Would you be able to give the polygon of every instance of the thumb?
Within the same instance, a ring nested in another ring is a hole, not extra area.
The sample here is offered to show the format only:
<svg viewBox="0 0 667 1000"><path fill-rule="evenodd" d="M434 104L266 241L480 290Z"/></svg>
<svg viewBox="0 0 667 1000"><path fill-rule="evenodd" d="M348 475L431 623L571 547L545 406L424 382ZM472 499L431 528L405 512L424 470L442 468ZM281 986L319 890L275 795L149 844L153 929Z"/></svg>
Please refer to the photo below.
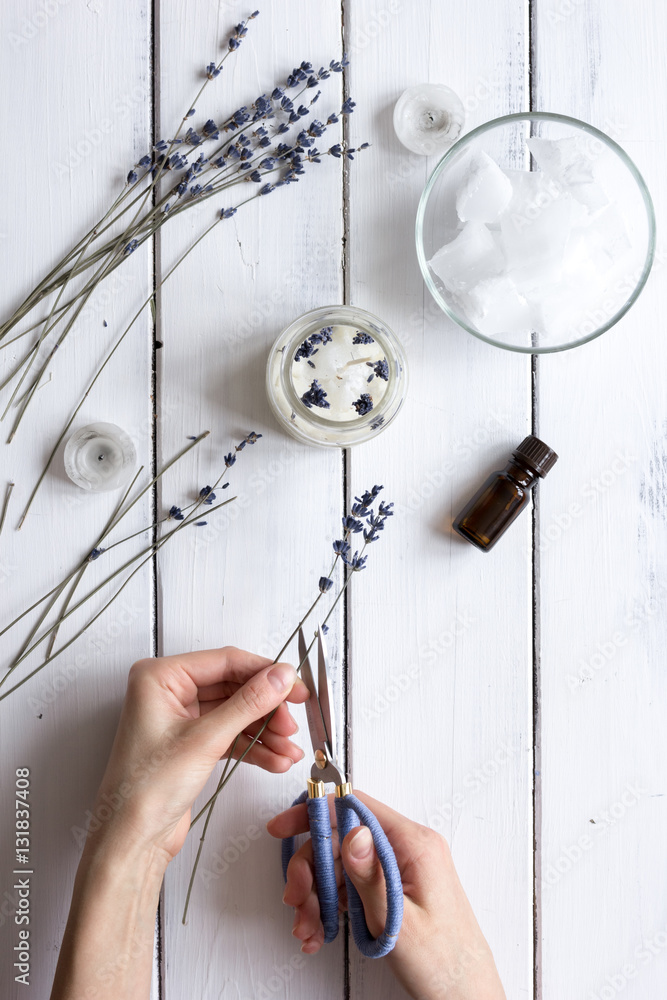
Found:
<svg viewBox="0 0 667 1000"><path fill-rule="evenodd" d="M387 913L386 884L380 863L375 850L370 830L363 825L353 829L344 839L342 847L343 866L361 898L369 931L375 937L379 936L385 926Z"/></svg>
<svg viewBox="0 0 667 1000"><path fill-rule="evenodd" d="M199 731L212 751L218 758L225 752L236 735L277 708L287 698L297 679L296 670L288 663L279 663L271 665L255 674L240 687L223 704L199 719Z"/></svg>

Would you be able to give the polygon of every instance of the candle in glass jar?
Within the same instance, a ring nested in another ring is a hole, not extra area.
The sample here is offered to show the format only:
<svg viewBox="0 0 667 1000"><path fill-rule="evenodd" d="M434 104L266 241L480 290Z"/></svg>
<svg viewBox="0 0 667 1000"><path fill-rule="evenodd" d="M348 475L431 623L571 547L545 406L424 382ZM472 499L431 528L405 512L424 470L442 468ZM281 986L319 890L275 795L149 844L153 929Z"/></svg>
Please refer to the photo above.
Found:
<svg viewBox="0 0 667 1000"><path fill-rule="evenodd" d="M402 348L392 331L371 314L355 307L334 306L312 311L294 322L277 340L270 355L267 370L267 392L274 412L283 426L295 437L313 444L346 446L366 440L385 428L400 407L406 390L407 374Z"/></svg>

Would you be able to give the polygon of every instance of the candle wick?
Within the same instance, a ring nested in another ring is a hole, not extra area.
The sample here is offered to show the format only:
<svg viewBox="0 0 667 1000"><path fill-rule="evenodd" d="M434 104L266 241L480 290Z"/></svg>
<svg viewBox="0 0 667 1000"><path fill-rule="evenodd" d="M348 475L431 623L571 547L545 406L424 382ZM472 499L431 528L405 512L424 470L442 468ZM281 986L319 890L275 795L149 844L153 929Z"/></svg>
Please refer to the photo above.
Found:
<svg viewBox="0 0 667 1000"><path fill-rule="evenodd" d="M370 363L371 359L370 356L361 358L353 359L347 362L339 371L343 372L347 369L352 366ZM340 375L337 377L341 377Z"/></svg>

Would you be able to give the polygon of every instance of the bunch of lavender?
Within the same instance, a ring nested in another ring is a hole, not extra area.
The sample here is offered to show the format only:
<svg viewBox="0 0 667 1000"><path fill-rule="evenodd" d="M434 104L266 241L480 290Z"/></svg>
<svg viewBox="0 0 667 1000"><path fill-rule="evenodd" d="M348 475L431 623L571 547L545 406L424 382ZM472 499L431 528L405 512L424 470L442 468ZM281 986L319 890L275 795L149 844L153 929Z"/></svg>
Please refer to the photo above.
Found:
<svg viewBox="0 0 667 1000"><path fill-rule="evenodd" d="M327 575L319 577L318 592L313 601L282 646L273 662L278 662L301 628L313 614L324 596L331 593L334 588L334 574L339 561L344 567L343 581L320 624L325 633L328 629L327 623L338 603L347 589L354 574L364 570L368 557L366 550L371 544L378 540L388 518L393 516L393 503L379 503L375 513L373 507L384 486L377 485L356 498L350 513L342 518L342 536L333 542L334 559ZM189 882L182 919L185 924L191 895L209 824L217 798L249 751L260 738L274 713L272 711L250 743L230 768L240 737L239 733L231 748L215 791L191 822L190 829L207 813ZM360 533L364 544L353 552L351 539ZM300 671L315 642L314 637L296 670Z"/></svg>
<svg viewBox="0 0 667 1000"><path fill-rule="evenodd" d="M0 694L0 701L5 699L56 658L87 630L110 606L144 565L166 544L185 527L204 527L208 522L201 519L205 511L208 516L237 498L233 497L214 503L218 499L215 489L226 490L230 484L225 478L229 469L235 464L238 454L248 445L254 445L262 435L251 431L224 459L224 468L213 484L202 487L191 502L182 506L172 505L160 519L131 534L105 545L107 538L142 497L155 486L165 472L208 435L207 431L190 439L190 443L165 465L156 476L130 499L130 495L142 470L139 470L92 547L67 576L0 631L0 638L35 609L41 607L39 616L28 635L5 668L5 673L0 679L0 689L19 666L43 643L47 643L43 659L37 666ZM147 531L152 532L152 542L133 555L74 604L74 596L89 565L110 552ZM101 609L93 615L58 649L54 650L57 635L64 622L87 603L90 599L115 581L121 583ZM62 602L51 625L43 625L50 613L62 598ZM123 582L116 580L127 573Z"/></svg>
<svg viewBox="0 0 667 1000"><path fill-rule="evenodd" d="M308 168L328 157L353 159L356 149L337 142L322 150L317 145L329 128L353 112L355 102L348 98L322 121L314 117L313 108L320 96L319 86L347 65L345 57L317 70L305 60L278 86L219 121L209 119L194 127L196 105L206 86L221 74L226 59L238 50L248 31L248 23L258 16L258 11L237 25L228 40L224 57L206 66L205 78L173 138L159 141L129 169L126 185L105 214L33 290L0 328L0 351L31 333L34 338L19 361L0 385L0 391L16 380L0 420L4 420L15 403L18 411L7 441L11 441L55 352L62 346L95 289L142 245L155 238L163 226L192 207L235 188L241 196L235 203L218 207L213 220L157 284L159 288L199 243L221 222L234 216L241 206L298 182ZM58 448L87 396L125 337L147 306L155 310L155 290L145 301L110 350L58 438L18 522L20 528ZM46 298L56 294L47 315L9 336ZM67 291L72 280L82 278L78 291ZM37 363L43 345L47 351L43 362Z"/></svg>

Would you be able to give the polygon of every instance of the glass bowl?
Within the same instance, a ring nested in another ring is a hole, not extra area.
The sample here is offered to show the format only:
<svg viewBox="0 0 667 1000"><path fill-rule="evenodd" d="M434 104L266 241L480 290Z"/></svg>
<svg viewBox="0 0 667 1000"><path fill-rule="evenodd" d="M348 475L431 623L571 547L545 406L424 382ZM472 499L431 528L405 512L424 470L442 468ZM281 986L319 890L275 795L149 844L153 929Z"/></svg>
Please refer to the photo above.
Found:
<svg viewBox="0 0 667 1000"><path fill-rule="evenodd" d="M395 334L378 318L365 310L352 306L334 305L315 309L299 317L279 335L269 354L266 373L266 387L269 403L280 425L297 440L319 446L346 447L366 441L385 430L401 408L407 388L407 367L403 349Z"/></svg>
<svg viewBox="0 0 667 1000"><path fill-rule="evenodd" d="M642 176L626 153L608 136L584 122L561 115L539 112L503 116L476 128L458 140L439 162L422 193L416 220L416 248L421 271L432 296L447 316L479 339L508 350L535 355L565 350L595 339L620 320L637 298L648 278L655 252L655 217L651 198Z"/></svg>

